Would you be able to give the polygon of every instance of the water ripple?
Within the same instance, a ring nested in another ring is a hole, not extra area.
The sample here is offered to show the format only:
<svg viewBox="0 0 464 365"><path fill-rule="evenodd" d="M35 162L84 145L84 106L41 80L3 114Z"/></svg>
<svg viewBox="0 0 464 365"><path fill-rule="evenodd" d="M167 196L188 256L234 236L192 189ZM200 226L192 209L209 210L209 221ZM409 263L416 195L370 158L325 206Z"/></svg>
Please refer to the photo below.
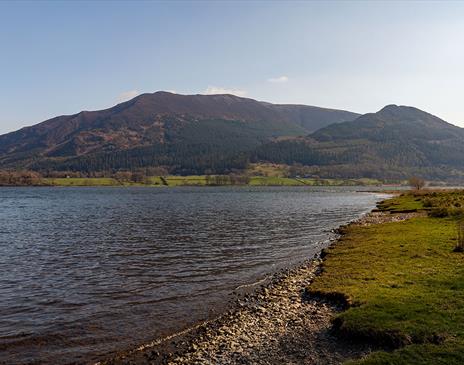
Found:
<svg viewBox="0 0 464 365"><path fill-rule="evenodd" d="M273 271L313 255L330 236L330 230L357 217L370 209L381 196L340 188L185 188L181 189L37 188L1 188L0 196L0 361L10 364L39 363L83 363L99 359L106 353L172 333L207 318L211 310L224 302L234 289L257 282Z"/></svg>

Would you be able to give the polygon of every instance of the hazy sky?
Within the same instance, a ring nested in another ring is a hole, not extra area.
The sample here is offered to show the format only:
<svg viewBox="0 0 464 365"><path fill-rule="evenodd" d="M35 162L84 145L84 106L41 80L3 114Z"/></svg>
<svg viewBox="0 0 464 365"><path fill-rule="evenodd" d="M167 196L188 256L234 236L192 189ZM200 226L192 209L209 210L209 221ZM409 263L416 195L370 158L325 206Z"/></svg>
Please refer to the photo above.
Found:
<svg viewBox="0 0 464 365"><path fill-rule="evenodd" d="M10 2L0 1L0 134L59 115L106 108L142 92L166 90L189 94L230 92L262 100L283 103L297 103L345 109L362 113L373 111L392 103L416 106L464 127L464 2L292 2L288 1L276 2L212 2L109 2L57 2Z"/></svg>

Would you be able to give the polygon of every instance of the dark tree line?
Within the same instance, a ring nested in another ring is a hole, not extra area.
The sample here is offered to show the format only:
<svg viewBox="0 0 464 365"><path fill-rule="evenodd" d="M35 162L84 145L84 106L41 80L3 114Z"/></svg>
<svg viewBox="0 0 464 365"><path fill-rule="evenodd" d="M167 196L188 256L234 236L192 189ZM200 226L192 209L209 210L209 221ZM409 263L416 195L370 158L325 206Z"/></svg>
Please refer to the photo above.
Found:
<svg viewBox="0 0 464 365"><path fill-rule="evenodd" d="M245 169L248 164L248 155L240 152L226 151L220 147L206 144L196 145L174 145L168 146L160 145L115 152L111 153L102 153L74 158L64 161L49 160L38 163L33 168L40 171L59 171L61 170L88 173L96 171L110 171L127 170L132 171L143 168L152 167L164 167L169 173L182 175L195 174L204 174L208 173L222 174Z"/></svg>
<svg viewBox="0 0 464 365"><path fill-rule="evenodd" d="M207 175L206 178L206 185L214 186L229 185L247 185L250 181L250 177L245 175L229 174L231 175Z"/></svg>
<svg viewBox="0 0 464 365"><path fill-rule="evenodd" d="M0 186L33 186L42 184L42 175L36 172L32 171L27 171L0 171Z"/></svg>

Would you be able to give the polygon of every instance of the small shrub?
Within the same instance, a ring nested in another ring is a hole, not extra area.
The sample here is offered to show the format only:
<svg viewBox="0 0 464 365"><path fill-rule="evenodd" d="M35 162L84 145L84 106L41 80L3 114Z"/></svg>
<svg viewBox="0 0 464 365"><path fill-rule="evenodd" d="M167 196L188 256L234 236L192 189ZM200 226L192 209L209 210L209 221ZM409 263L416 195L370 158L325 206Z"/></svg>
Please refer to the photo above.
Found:
<svg viewBox="0 0 464 365"><path fill-rule="evenodd" d="M433 202L432 199L426 198L423 201L423 206L426 208L431 208L433 206Z"/></svg>
<svg viewBox="0 0 464 365"><path fill-rule="evenodd" d="M454 252L464 252L464 218L460 218L457 222L457 241L456 245L454 249Z"/></svg>
<svg viewBox="0 0 464 365"><path fill-rule="evenodd" d="M458 207L453 206L448 208L448 216L457 217L459 217L460 222L462 220L463 220L464 213L464 209L459 207Z"/></svg>
<svg viewBox="0 0 464 365"><path fill-rule="evenodd" d="M443 207L436 207L431 210L429 214L431 217L440 218L448 217L449 214L448 209L449 208Z"/></svg>

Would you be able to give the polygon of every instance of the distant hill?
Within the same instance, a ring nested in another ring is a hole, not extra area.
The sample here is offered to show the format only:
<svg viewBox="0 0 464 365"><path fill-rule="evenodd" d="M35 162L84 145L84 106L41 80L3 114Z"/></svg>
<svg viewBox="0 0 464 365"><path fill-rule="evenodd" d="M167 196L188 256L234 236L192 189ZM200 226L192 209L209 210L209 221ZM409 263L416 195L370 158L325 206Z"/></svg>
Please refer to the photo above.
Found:
<svg viewBox="0 0 464 365"><path fill-rule="evenodd" d="M233 168L243 168L249 152L260 145L277 137L306 135L330 124L353 120L360 115L351 112L300 105L276 105L231 95L182 95L163 92L158 92L151 94L144 94L109 109L98 111L84 111L74 115L60 116L0 137L0 168L25 168L37 170L63 170L96 171L115 169L130 169L148 166L168 166L174 173L188 173L210 171L223 172Z"/></svg>
<svg viewBox="0 0 464 365"><path fill-rule="evenodd" d="M36 125L0 137L0 169L22 168L44 172L51 171L78 171L86 173L101 171L136 170L140 168L161 166L174 174L218 174L245 169L250 162L267 162L292 165L299 164L305 166L305 174L341 178L359 178L363 177L401 179L416 175L431 179L464 180L464 129L452 125L433 115L412 107L389 105L375 113L360 115L351 112L300 105L278 105L230 95L181 95L164 92L142 95L109 109L57 117Z"/></svg>
<svg viewBox="0 0 464 365"><path fill-rule="evenodd" d="M258 147L252 159L281 163L299 163L313 167L312 171L326 177L365 177L388 178L405 178L414 174L434 179L462 179L464 175L464 129L452 125L433 115L412 107L392 105L388 105L378 112L363 115L352 121L330 125L315 132L304 138L295 138L272 142Z"/></svg>

